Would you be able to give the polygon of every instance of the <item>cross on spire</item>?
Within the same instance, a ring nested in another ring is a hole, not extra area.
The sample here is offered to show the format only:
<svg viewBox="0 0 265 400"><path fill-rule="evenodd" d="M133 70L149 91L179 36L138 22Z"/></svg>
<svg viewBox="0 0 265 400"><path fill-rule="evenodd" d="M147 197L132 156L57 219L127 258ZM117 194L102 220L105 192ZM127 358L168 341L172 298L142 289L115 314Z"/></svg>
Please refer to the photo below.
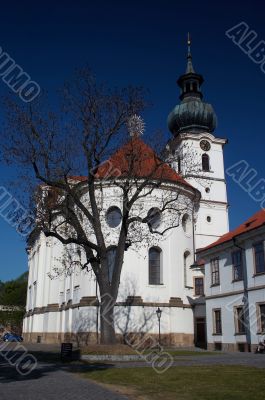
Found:
<svg viewBox="0 0 265 400"><path fill-rule="evenodd" d="M187 39L188 51L188 55L190 53L191 41L191 37L189 32L188 31Z"/></svg>
<svg viewBox="0 0 265 400"><path fill-rule="evenodd" d="M187 61L188 59L187 64L186 73L195 73L192 63L191 46L191 37L189 32L188 31L187 40L187 46L188 48Z"/></svg>

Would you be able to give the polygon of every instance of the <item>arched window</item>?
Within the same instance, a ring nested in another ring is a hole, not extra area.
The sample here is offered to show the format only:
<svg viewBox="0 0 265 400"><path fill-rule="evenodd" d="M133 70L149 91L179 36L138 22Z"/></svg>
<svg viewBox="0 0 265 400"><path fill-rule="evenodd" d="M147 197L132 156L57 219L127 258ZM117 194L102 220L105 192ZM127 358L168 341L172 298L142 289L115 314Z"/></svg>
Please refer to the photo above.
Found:
<svg viewBox="0 0 265 400"><path fill-rule="evenodd" d="M184 286L187 287L189 282L188 281L188 270L191 264L191 254L187 249L184 254Z"/></svg>
<svg viewBox="0 0 265 400"><path fill-rule="evenodd" d="M185 86L185 92L190 92L191 90L191 83L189 82L187 82Z"/></svg>
<svg viewBox="0 0 265 400"><path fill-rule="evenodd" d="M204 153L202 156L202 170L205 171L209 171L210 169L210 165L209 158L208 154Z"/></svg>
<svg viewBox="0 0 265 400"><path fill-rule="evenodd" d="M159 248L153 247L149 249L149 284L153 285L157 285L161 284L161 260L162 252Z"/></svg>
<svg viewBox="0 0 265 400"><path fill-rule="evenodd" d="M111 246L107 251L107 256L108 272L108 276L110 284L112 282L112 278L115 264L116 248L117 250L116 246Z"/></svg>
<svg viewBox="0 0 265 400"><path fill-rule="evenodd" d="M192 224L190 216L188 214L184 214L183 218L182 219L182 226L184 231L188 236L191 235L192 231Z"/></svg>

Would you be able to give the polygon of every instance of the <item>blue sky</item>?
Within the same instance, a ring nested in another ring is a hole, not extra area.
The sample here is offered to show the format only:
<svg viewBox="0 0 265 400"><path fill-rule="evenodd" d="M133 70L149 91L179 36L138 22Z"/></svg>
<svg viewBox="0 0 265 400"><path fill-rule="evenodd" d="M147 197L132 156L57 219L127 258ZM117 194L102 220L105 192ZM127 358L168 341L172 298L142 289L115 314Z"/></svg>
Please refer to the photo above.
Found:
<svg viewBox="0 0 265 400"><path fill-rule="evenodd" d="M45 2L27 1L12 1L1 6L0 21L0 46L44 89L48 89L51 96L66 78L71 76L75 68L88 64L95 72L96 76L114 86L133 84L142 85L149 89L153 107L144 114L147 134L157 129L162 129L167 132L166 119L169 112L178 102L179 92L175 82L177 78L185 70L186 44L186 35L189 30L192 36L192 49L194 65L197 72L202 73L205 79L203 90L205 100L213 104L218 118L217 136L228 138L229 142L225 150L225 163L227 167L244 158L257 172L260 178L264 178L265 75L256 64L225 35L225 31L244 20L261 40L265 40L264 16L265 5L262 1L222 2L157 0L127 1L112 0L55 2L46 0ZM0 248L1 260L0 279L5 280L16 277L27 269L25 244L13 228L0 219ZM232 229L260 208L254 200L229 178L227 182L230 207L230 224ZM1 184L15 175L15 171L1 165ZM0 80L0 96L6 89Z"/></svg>

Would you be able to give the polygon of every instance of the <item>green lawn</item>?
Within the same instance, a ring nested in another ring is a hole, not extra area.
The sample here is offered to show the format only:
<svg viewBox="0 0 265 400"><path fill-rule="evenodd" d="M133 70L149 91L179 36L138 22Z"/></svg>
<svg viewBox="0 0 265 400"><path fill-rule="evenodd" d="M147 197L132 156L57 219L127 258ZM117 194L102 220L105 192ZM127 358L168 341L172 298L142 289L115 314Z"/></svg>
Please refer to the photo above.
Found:
<svg viewBox="0 0 265 400"><path fill-rule="evenodd" d="M124 345L117 345L113 346L103 345L92 345L81 349L82 355L136 355L139 353L131 347ZM211 355L222 354L218 352L197 351L189 350L185 350L173 348L166 348L162 350L167 352L173 356L200 356ZM140 354L147 354L151 353L155 351L155 349L148 349L146 350L140 350Z"/></svg>
<svg viewBox="0 0 265 400"><path fill-rule="evenodd" d="M174 350L170 349L168 350L166 349L162 351L165 352L167 352L173 356L202 356L215 355L224 354L220 352L195 351L189 350Z"/></svg>
<svg viewBox="0 0 265 400"><path fill-rule="evenodd" d="M157 374L153 369L148 367L140 368L128 368L120 369L116 368L87 372L82 375L90 379L106 384L116 385L120 388L124 389L124 393L128 393L130 389L133 390L135 400L142 398L156 400L236 400L263 400L265 397L265 370L240 366L213 366L211 367L172 367L162 374Z"/></svg>

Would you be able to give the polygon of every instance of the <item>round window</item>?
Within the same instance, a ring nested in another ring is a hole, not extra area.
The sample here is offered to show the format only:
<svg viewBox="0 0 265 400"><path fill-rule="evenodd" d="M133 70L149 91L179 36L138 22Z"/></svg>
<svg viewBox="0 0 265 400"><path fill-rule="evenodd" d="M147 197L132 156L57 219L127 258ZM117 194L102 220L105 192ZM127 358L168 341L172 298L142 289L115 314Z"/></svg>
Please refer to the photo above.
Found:
<svg viewBox="0 0 265 400"><path fill-rule="evenodd" d="M207 216L207 218L206 218L208 223L212 222L211 221L211 216Z"/></svg>
<svg viewBox="0 0 265 400"><path fill-rule="evenodd" d="M109 208L106 214L106 220L108 224L111 228L115 228L115 227L119 226L120 223L122 218L122 214L120 209L118 207L114 206Z"/></svg>
<svg viewBox="0 0 265 400"><path fill-rule="evenodd" d="M157 229L160 225L161 224L162 216L160 210L157 208L151 208L148 212L147 216L148 220L148 224L153 230Z"/></svg>

